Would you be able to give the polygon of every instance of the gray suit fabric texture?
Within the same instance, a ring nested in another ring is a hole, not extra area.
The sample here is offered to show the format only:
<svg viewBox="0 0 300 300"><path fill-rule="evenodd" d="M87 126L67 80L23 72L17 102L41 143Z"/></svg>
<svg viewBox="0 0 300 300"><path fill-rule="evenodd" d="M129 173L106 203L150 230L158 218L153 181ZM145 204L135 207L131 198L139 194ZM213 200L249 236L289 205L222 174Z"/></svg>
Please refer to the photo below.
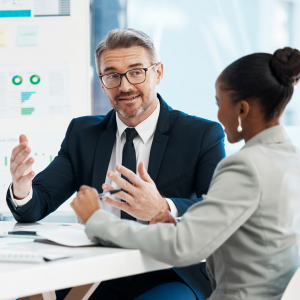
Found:
<svg viewBox="0 0 300 300"><path fill-rule="evenodd" d="M113 244L126 248L135 248L158 260L178 267L196 264L205 258L207 262L207 270L212 283L213 292L209 300L234 300L239 299L258 300L279 300L292 276L300 265L299 239L300 229L300 152L291 142L283 126L278 125L267 129L250 139L239 152L222 160L217 167L208 192L202 201L191 206L177 226L162 223L148 226L131 221L121 220L109 213L99 209L91 216L86 225L86 233L90 239L96 240L106 245Z"/></svg>

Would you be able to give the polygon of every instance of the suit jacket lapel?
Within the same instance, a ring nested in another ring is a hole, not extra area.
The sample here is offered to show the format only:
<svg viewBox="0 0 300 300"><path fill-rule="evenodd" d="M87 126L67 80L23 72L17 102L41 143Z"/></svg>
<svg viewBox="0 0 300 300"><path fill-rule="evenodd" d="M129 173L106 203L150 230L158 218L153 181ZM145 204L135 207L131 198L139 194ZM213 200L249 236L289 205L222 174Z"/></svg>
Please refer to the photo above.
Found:
<svg viewBox="0 0 300 300"><path fill-rule="evenodd" d="M162 161L166 148L168 142L169 136L167 131L169 130L169 107L164 101L159 94L157 94L160 102L161 108L159 117L150 153L149 163L148 168L148 172L153 181L156 182L158 174Z"/></svg>
<svg viewBox="0 0 300 300"><path fill-rule="evenodd" d="M102 122L107 123L106 130L102 131L99 136L95 153L93 173L92 185L100 194L102 191L102 185L105 181L106 176L111 156L115 142L117 126L116 121L115 111L111 111L105 118Z"/></svg>

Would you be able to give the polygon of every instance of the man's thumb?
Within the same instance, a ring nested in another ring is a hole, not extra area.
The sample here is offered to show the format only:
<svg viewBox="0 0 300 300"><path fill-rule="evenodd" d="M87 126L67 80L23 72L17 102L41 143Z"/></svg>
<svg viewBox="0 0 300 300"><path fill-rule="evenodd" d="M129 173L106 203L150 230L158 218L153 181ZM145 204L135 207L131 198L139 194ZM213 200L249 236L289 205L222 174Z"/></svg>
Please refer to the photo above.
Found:
<svg viewBox="0 0 300 300"><path fill-rule="evenodd" d="M27 142L28 144L28 140L26 136L27 135L22 134L22 136L21 134L19 138L20 144L24 142Z"/></svg>

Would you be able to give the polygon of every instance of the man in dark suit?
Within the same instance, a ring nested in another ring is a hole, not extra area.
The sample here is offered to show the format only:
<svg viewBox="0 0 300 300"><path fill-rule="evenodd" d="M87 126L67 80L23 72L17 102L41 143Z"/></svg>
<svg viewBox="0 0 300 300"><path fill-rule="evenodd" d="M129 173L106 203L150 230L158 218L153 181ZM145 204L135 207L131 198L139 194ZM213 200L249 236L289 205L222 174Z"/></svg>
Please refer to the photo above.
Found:
<svg viewBox="0 0 300 300"><path fill-rule="evenodd" d="M29 158L30 150L26 136L22 135L18 146L13 149L11 159L11 171L13 181L7 193L7 202L17 222L34 222L42 219L58 207L83 185L93 186L100 192L117 187L111 177L117 166L121 164L135 172L142 167L146 169L154 182L143 195L152 194L149 198L131 194L126 197L126 202L122 202L110 200L103 203L103 208L122 218L135 220L144 223L150 221L160 210L169 210L175 217L182 216L189 207L201 199L207 191L216 166L225 155L223 142L224 132L219 124L174 110L166 104L160 95L156 93L156 88L163 76L163 65L158 60L151 38L139 31L131 29L116 30L110 32L96 49L96 64L102 87L114 109L105 116L90 116L74 119L70 124L58 155L49 166L35 177L32 170L33 158ZM210 284L205 269L205 263L190 267L160 271L103 282L94 293L91 299L135 299L166 299L162 292L164 289L170 299L202 299L208 297L211 291ZM68 291L57 291L58 299L62 298Z"/></svg>

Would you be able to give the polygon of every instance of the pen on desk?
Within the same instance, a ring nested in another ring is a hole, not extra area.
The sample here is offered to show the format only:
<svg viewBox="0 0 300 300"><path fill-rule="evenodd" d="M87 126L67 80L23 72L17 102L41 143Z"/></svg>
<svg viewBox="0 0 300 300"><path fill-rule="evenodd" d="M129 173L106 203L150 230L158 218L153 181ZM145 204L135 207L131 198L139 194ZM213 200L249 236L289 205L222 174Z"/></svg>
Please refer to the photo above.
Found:
<svg viewBox="0 0 300 300"><path fill-rule="evenodd" d="M103 197L112 195L117 193L123 190L119 189L116 189L116 190L109 191L99 194L98 195L101 201L103 198Z"/></svg>

